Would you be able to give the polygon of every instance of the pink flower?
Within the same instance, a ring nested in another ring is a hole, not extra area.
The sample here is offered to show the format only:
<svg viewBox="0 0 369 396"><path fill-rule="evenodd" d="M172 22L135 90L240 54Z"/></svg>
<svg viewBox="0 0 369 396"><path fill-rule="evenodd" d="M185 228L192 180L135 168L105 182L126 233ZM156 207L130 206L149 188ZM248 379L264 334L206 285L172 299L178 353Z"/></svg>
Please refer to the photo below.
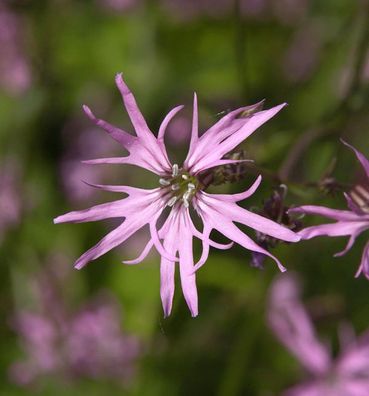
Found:
<svg viewBox="0 0 369 396"><path fill-rule="evenodd" d="M21 187L20 167L16 157L6 157L0 163L0 245L6 233L21 221L22 210Z"/></svg>
<svg viewBox="0 0 369 396"><path fill-rule="evenodd" d="M135 373L137 358L142 354L142 346L137 337L124 333L121 328L121 308L117 302L108 296L100 296L91 300L86 305L72 310L68 303L69 295L64 285L72 280L67 273L61 273L61 259L66 260L61 256L52 256L51 261L52 265L48 265L43 268L43 272L30 279L28 285L32 286L29 301L33 304L33 308L22 308L18 309L12 321L13 326L18 335L19 342L24 354L24 358L13 363L10 368L9 373L12 380L19 385L25 386L35 383L40 379L51 376L65 379L82 378L112 379L127 385L132 379Z"/></svg>
<svg viewBox="0 0 369 396"><path fill-rule="evenodd" d="M299 298L299 289L296 279L292 276L284 275L274 282L271 289L268 313L269 325L279 340L297 359L309 374L310 378L305 382L289 389L282 395L287 396L367 396L369 387L369 338L367 334L355 341L343 339L340 355L334 360L330 356L330 349L318 339L310 318Z"/></svg>
<svg viewBox="0 0 369 396"><path fill-rule="evenodd" d="M161 297L165 316L170 315L174 293L174 281L175 263L178 262L183 293L192 315L198 315L198 302L195 271L205 263L211 246L221 249L230 248L232 244L224 245L210 240L210 233L214 229L249 250L262 253L274 259L281 270L285 269L276 258L257 244L237 227L234 222L244 224L258 231L282 240L294 242L300 238L292 231L268 219L239 207L236 203L251 196L262 181L260 175L249 189L242 193L233 195L210 194L203 191L202 176L203 172L220 165L240 162L238 160L221 159L283 108L285 103L265 111L253 112L258 106L244 107L231 112L200 136L198 132L197 97L194 96L193 120L189 152L182 166L171 164L165 148L164 137L167 125L174 116L184 106L178 106L169 112L161 124L157 138L151 132L122 76L118 73L116 83L122 95L124 104L136 132L134 136L95 117L88 107L84 106L85 112L95 124L100 126L130 153L125 157L105 158L86 161L91 164L127 164L139 166L159 176L159 187L151 190L142 189L126 186L112 186L94 185L104 190L125 193L128 197L80 211L71 212L56 218L54 223L95 221L110 218L125 218L122 223L76 261L75 267L79 269L122 243L144 226L149 226L151 236L141 255L135 260L126 261L127 264L137 264L144 259L154 245L161 256ZM194 266L193 249L193 237L199 238L203 245L203 253L198 263ZM190 215L191 205L204 224L202 233L195 228ZM157 230L157 222L166 207L172 208L163 225Z"/></svg>
<svg viewBox="0 0 369 396"><path fill-rule="evenodd" d="M24 44L25 34L24 30L25 22L21 17L9 9L1 1L0 8L0 46L1 50L0 65L0 87L9 93L14 95L21 94L31 86L32 78L29 62L25 54L26 53Z"/></svg>
<svg viewBox="0 0 369 396"><path fill-rule="evenodd" d="M369 228L369 161L363 154L347 143L343 141L342 142L347 146L353 150L362 166L366 176L366 180L364 185L358 184L347 194L345 194L349 210L342 210L332 209L320 206L308 205L290 209L288 213L300 213L320 215L336 221L335 223L331 223L308 227L300 231L299 234L303 239L310 239L314 237L323 235L332 237L341 236L348 236L350 237L346 247L343 251L335 254L336 257L344 255L353 245L357 236ZM364 248L363 254L359 268L356 274L357 278L362 272L368 280L369 278L369 241Z"/></svg>

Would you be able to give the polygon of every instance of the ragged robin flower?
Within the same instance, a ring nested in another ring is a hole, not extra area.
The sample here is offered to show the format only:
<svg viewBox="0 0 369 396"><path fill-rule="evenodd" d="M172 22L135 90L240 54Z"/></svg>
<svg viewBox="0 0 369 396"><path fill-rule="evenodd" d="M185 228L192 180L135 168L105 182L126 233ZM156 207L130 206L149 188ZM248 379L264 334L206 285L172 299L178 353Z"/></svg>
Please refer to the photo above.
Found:
<svg viewBox="0 0 369 396"><path fill-rule="evenodd" d="M299 283L296 277L289 274L278 278L273 282L270 292L268 311L268 320L270 328L281 343L296 359L305 370L308 377L301 383L292 387L283 392L281 396L367 396L369 392L369 331L356 338L351 326L341 327L340 336L340 350L337 356L332 356L330 345L320 340L315 329L313 322L307 310L301 301Z"/></svg>
<svg viewBox="0 0 369 396"><path fill-rule="evenodd" d="M342 141L345 145L353 150L362 166L365 174L365 182L354 186L349 192L344 194L346 199L349 210L342 210L332 209L321 206L307 205L291 209L288 213L300 213L320 215L336 221L337 222L318 225L305 228L298 233L304 239L310 239L317 236L328 236L332 237L343 236L349 236L349 240L344 250L335 254L335 257L341 256L347 253L353 245L357 236L369 228L369 160L360 152L346 142ZM364 248L360 265L356 274L356 277L363 273L368 280L369 278L369 240Z"/></svg>
<svg viewBox="0 0 369 396"><path fill-rule="evenodd" d="M249 250L262 253L274 259L281 270L285 269L274 256L258 245L233 223L240 223L265 234L294 243L300 239L294 232L272 221L238 206L236 203L251 196L259 186L261 179L260 175L250 188L240 194L210 194L204 191L200 176L207 170L222 165L238 163L239 160L223 158L258 128L281 110L285 103L264 111L257 111L259 104L231 111L200 136L198 132L198 121L197 98L195 93L190 147L183 165L173 164L169 160L164 142L164 136L168 123L184 106L178 106L170 111L161 124L157 137L150 130L136 103L135 98L119 73L116 77L116 84L122 95L124 104L136 133L134 136L96 117L88 107L84 106L85 113L96 125L100 126L129 152L128 156L84 161L90 164L126 164L135 165L150 171L158 176L158 187L150 190L142 189L127 186L93 185L99 189L128 194L125 198L80 211L71 212L56 218L54 223L94 221L111 218L124 218L123 222L77 260L74 266L79 269L124 242L137 231L147 225L150 231L150 238L141 255L135 260L125 261L126 265L142 262L154 245L161 256L160 274L161 282L160 292L165 316L171 313L175 284L174 271L178 261L183 294L193 317L198 314L198 301L195 272L206 262L210 246L220 249L229 249L234 242L224 245L210 239L211 230L215 229L228 238ZM202 241L203 250L199 260L195 265L193 254L193 236ZM201 232L196 229L190 214L193 208L204 224ZM172 208L163 225L158 229L156 225L166 207Z"/></svg>

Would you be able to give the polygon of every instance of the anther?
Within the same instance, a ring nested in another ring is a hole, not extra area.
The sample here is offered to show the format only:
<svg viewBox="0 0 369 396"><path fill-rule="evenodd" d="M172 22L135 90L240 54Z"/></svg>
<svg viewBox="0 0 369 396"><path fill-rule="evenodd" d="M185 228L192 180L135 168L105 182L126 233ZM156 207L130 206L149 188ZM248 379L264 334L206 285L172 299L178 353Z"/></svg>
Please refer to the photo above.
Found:
<svg viewBox="0 0 369 396"><path fill-rule="evenodd" d="M182 177L184 180L188 180L188 175L183 174Z"/></svg>
<svg viewBox="0 0 369 396"><path fill-rule="evenodd" d="M162 178L160 180L159 178L159 183L163 186L169 186L170 184L171 183L167 180Z"/></svg>
<svg viewBox="0 0 369 396"><path fill-rule="evenodd" d="M188 187L187 185L188 189L188 190L192 190L196 188L196 186L192 183L188 183Z"/></svg>
<svg viewBox="0 0 369 396"><path fill-rule="evenodd" d="M173 184L172 186L171 184L171 189L174 191L176 191L180 189L180 188L179 184Z"/></svg>
<svg viewBox="0 0 369 396"><path fill-rule="evenodd" d="M172 169L172 176L174 177L178 176L179 171L179 167L178 164L173 164Z"/></svg>

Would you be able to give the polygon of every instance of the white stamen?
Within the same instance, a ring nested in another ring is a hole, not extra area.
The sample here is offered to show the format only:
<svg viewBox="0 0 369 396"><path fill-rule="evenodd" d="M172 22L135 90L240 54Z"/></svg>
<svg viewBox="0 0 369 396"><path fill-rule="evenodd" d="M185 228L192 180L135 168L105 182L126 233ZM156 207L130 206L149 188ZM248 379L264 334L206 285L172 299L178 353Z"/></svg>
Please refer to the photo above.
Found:
<svg viewBox="0 0 369 396"><path fill-rule="evenodd" d="M171 187L172 190L175 191L179 190L180 188L181 187L177 184L173 184Z"/></svg>
<svg viewBox="0 0 369 396"><path fill-rule="evenodd" d="M183 195L183 199L186 200L188 200L190 198L191 192L192 191L186 191Z"/></svg>
<svg viewBox="0 0 369 396"><path fill-rule="evenodd" d="M189 207L189 202L185 196L185 194L182 199L183 201L184 206L187 208Z"/></svg>
<svg viewBox="0 0 369 396"><path fill-rule="evenodd" d="M362 197L368 200L369 200L369 191L364 188L363 186L359 185L358 184L355 188L358 193L361 194Z"/></svg>
<svg viewBox="0 0 369 396"><path fill-rule="evenodd" d="M184 174L183 176L182 174L182 177L184 180L188 180L188 176Z"/></svg>
<svg viewBox="0 0 369 396"><path fill-rule="evenodd" d="M172 176L174 177L178 176L179 171L179 167L178 164L173 164L172 169Z"/></svg>
<svg viewBox="0 0 369 396"><path fill-rule="evenodd" d="M160 180L159 178L159 183L163 186L169 186L170 184L171 183L167 180L162 178Z"/></svg>
<svg viewBox="0 0 369 396"><path fill-rule="evenodd" d="M352 198L355 202L357 204L361 207L365 206L365 202L359 195L352 191L350 194Z"/></svg>
<svg viewBox="0 0 369 396"><path fill-rule="evenodd" d="M188 190L192 190L195 189L196 186L192 183L188 183Z"/></svg>
<svg viewBox="0 0 369 396"><path fill-rule="evenodd" d="M176 202L178 197L175 196L173 197L168 201L167 205L170 207L172 207Z"/></svg>

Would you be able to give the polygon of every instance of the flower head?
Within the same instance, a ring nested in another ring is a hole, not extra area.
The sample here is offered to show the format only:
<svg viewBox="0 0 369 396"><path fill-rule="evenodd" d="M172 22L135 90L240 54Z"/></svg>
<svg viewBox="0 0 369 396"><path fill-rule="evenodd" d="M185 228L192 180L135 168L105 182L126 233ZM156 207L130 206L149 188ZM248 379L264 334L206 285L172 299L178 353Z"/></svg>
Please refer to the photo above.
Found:
<svg viewBox="0 0 369 396"><path fill-rule="evenodd" d="M348 337L342 337L341 354L335 359L331 359L329 347L318 339L312 322L299 297L299 286L294 276L283 275L276 280L272 286L270 294L268 314L269 324L278 339L296 358L308 373L310 378L301 384L287 390L283 395L288 396L363 396L368 395L369 383L369 338L367 334L356 340L348 340Z"/></svg>
<svg viewBox="0 0 369 396"><path fill-rule="evenodd" d="M237 227L234 222L243 224L268 235L284 240L294 242L300 239L297 235L288 229L268 219L240 207L236 203L251 196L262 181L260 175L249 189L242 193L233 195L211 194L205 192L202 178L203 172L217 166L237 163L241 160L224 159L225 156L258 128L281 110L286 104L280 105L265 111L255 111L259 105L246 107L230 112L199 137L198 130L198 121L197 98L195 93L190 147L187 156L182 166L170 163L164 142L164 136L168 123L184 106L178 106L169 112L161 124L157 137L151 132L122 76L117 74L116 83L123 97L123 101L136 133L134 136L96 117L88 107L84 105L84 111L95 124L100 126L129 152L129 156L114 158L106 158L84 161L91 164L126 164L135 165L150 171L158 176L158 188L148 190L124 186L113 186L93 185L98 188L127 194L128 197L80 211L71 212L56 218L54 223L95 221L110 218L125 218L120 225L78 259L75 266L79 269L125 241L142 227L148 225L150 230L150 238L141 255L135 260L126 261L127 264L136 264L142 261L154 245L161 256L161 296L165 316L170 315L174 293L174 279L175 263L178 262L183 293L192 315L198 315L198 304L195 271L203 265L207 259L210 246L220 249L230 248L232 243L225 245L212 241L210 235L213 229L249 250L262 253L274 259L281 270L285 269L276 258L257 244ZM199 261L194 265L193 250L193 236L202 241L203 251ZM192 207L203 222L203 231L198 231L194 225L189 212ZM166 207L171 208L168 216L161 228L157 229L157 222Z"/></svg>
<svg viewBox="0 0 369 396"><path fill-rule="evenodd" d="M349 240L344 250L335 254L336 257L344 255L353 245L357 236L369 228L369 161L363 154L347 143L343 141L345 145L353 150L362 166L365 174L365 182L354 186L349 192L344 194L346 199L349 210L338 210L320 206L308 205L295 208L289 210L290 213L300 213L320 215L336 221L335 223L324 224L305 228L298 233L304 239L310 239L317 236L328 236L332 237L341 236L349 236ZM369 241L364 248L363 254L359 268L356 274L356 277L363 273L369 280Z"/></svg>

